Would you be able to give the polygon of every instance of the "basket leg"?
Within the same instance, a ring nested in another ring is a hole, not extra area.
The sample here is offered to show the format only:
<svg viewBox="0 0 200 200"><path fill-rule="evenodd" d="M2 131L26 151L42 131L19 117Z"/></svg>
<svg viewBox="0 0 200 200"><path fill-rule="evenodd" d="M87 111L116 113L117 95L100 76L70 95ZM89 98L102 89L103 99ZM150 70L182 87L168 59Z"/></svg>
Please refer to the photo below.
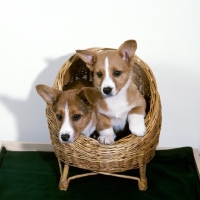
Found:
<svg viewBox="0 0 200 200"><path fill-rule="evenodd" d="M146 164L145 164L139 168L140 176L140 181L139 179L138 184L139 190L144 191L148 188L147 184L146 171Z"/></svg>
<svg viewBox="0 0 200 200"><path fill-rule="evenodd" d="M68 165L64 165L64 168L62 173L61 176L59 184L59 186L58 186L60 190L62 190L66 191L68 189L69 181L67 178L69 170L69 166Z"/></svg>

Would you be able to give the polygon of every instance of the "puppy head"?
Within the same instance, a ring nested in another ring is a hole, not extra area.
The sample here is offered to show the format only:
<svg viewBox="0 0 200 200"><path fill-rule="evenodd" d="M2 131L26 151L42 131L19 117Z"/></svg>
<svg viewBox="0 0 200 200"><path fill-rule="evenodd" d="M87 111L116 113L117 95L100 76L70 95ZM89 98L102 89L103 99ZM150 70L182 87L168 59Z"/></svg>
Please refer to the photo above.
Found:
<svg viewBox="0 0 200 200"><path fill-rule="evenodd" d="M87 126L90 121L92 116L92 112L94 111L95 99L91 97L90 97L89 93L92 91L90 89L84 88L83 90L73 89L74 90L61 91L51 88L45 85L37 85L36 87L37 91L39 94L49 106L51 106L52 110L54 113L59 131L59 138L61 142L65 143L69 143L73 142L79 137L82 132Z"/></svg>
<svg viewBox="0 0 200 200"><path fill-rule="evenodd" d="M135 52L137 48L137 44L135 40L128 40L123 43L117 50L106 50L99 53L97 53L91 50L78 50L76 51L78 56L84 61L89 69L94 72L94 86L98 88L101 92L104 97L107 97L117 95L120 90L125 86L129 79L131 75L131 72L134 61L134 58Z"/></svg>

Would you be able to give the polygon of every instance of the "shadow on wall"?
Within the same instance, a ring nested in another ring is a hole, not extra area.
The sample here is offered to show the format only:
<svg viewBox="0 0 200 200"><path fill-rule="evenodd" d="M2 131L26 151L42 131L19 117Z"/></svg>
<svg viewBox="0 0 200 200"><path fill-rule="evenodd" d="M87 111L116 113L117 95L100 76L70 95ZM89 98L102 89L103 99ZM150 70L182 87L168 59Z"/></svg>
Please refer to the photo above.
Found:
<svg viewBox="0 0 200 200"><path fill-rule="evenodd" d="M0 96L0 99L10 111L15 118L18 130L17 136L16 140L26 142L41 142L46 143L50 142L49 132L45 112L46 104L42 98L38 94L35 88L36 84L44 84L50 86L52 86L59 70L62 67L63 63L67 61L73 54L69 54L54 60L47 60L47 67L38 76L34 82L31 88L29 96L27 100L22 100L12 99L6 96Z"/></svg>

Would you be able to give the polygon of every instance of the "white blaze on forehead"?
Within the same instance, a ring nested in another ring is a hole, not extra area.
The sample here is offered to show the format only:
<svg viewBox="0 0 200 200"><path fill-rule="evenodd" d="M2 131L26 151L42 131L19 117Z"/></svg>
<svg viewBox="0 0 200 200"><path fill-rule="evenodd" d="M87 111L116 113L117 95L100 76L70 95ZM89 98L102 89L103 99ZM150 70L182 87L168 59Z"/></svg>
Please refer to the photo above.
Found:
<svg viewBox="0 0 200 200"><path fill-rule="evenodd" d="M108 71L109 63L108 57L106 57L104 63L104 67L105 65L106 73Z"/></svg>
<svg viewBox="0 0 200 200"><path fill-rule="evenodd" d="M115 84L112 79L111 75L109 71L109 67L110 65L108 57L106 57L104 63L105 73L105 77L102 83L101 90L103 94L103 88L108 87L110 87L114 89L115 91Z"/></svg>
<svg viewBox="0 0 200 200"><path fill-rule="evenodd" d="M66 102L65 109L65 117L59 133L60 137L61 142L62 141L61 139L61 135L64 134L69 134L70 136L70 137L68 141L73 140L74 132L74 130L71 124L69 113L69 108L67 103Z"/></svg>

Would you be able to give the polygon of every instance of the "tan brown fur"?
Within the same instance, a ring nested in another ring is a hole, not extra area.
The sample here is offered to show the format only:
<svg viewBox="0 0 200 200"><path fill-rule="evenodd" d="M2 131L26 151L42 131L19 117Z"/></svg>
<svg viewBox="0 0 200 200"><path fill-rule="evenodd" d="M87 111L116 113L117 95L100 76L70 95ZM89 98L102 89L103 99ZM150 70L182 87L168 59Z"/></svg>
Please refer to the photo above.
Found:
<svg viewBox="0 0 200 200"><path fill-rule="evenodd" d="M137 89L137 86L133 83L132 82L128 88L127 93L127 102L128 100L129 104L132 104L134 103L138 106L134 108L128 113L133 114L135 109L136 112L137 108L139 108L137 112L134 113L139 114L146 116L144 115L146 115L145 111L146 107L146 102L142 95L141 94ZM140 109L140 113L139 111Z"/></svg>
<svg viewBox="0 0 200 200"><path fill-rule="evenodd" d="M111 127L112 127L111 121L109 117L100 113L97 111L97 116L98 120L97 127L97 131L99 131L107 129Z"/></svg>

